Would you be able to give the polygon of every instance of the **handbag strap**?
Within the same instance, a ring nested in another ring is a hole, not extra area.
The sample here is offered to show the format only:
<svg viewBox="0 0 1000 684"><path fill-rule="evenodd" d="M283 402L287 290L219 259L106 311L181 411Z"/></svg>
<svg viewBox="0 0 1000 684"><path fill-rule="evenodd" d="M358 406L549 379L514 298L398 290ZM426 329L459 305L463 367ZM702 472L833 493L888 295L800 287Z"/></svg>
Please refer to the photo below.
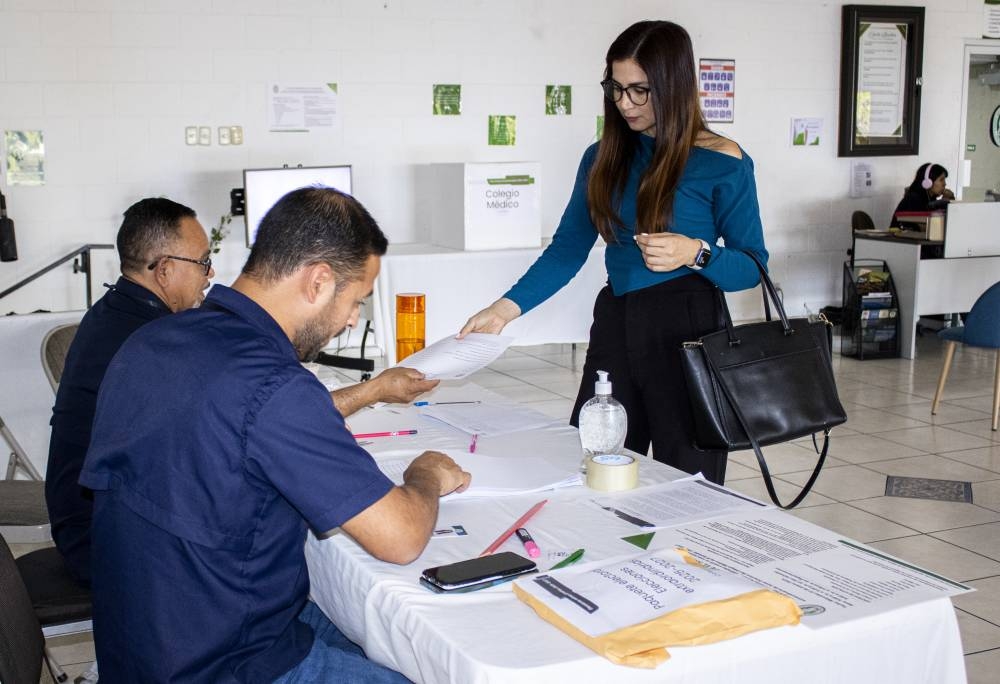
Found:
<svg viewBox="0 0 1000 684"><path fill-rule="evenodd" d="M788 510L797 506L806 496L812 488L819 475L828 452L830 437L830 429L824 430L824 444L816 465L811 475L799 494L787 505L781 503L777 496L769 469L763 455L757 438L753 433L739 406L712 358L711 354L704 353L704 357L713 376L722 390L729 404L740 423L752 446L762 474L767 492L773 503L781 509Z"/></svg>
<svg viewBox="0 0 1000 684"><path fill-rule="evenodd" d="M789 335L794 333L782 303L777 294L777 290L766 269L757 256L748 251L738 250L752 259L759 272L766 321L772 321L771 302L781 321L784 334ZM737 346L741 341L737 336L725 296L720 287L716 288L721 310L724 315L726 328L730 346Z"/></svg>

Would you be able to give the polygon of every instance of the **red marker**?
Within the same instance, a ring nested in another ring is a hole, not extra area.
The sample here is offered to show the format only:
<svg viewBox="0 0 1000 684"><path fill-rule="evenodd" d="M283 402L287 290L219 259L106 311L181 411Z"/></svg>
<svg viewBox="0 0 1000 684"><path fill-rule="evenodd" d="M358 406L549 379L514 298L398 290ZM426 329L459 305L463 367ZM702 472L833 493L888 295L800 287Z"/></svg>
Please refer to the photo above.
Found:
<svg viewBox="0 0 1000 684"><path fill-rule="evenodd" d="M418 434L416 429L406 430L367 433L361 433L353 434L353 437L357 439L381 437L389 437Z"/></svg>

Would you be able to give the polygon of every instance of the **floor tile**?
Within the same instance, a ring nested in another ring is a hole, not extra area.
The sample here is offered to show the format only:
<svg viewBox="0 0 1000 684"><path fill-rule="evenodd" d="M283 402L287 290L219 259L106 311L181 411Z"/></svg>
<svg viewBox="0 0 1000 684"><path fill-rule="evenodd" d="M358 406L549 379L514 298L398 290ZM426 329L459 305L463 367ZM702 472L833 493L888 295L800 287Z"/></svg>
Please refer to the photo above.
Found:
<svg viewBox="0 0 1000 684"><path fill-rule="evenodd" d="M831 435L831 442L829 455L845 462L857 464L866 463L923 454L923 451L872 435L841 435L839 427Z"/></svg>
<svg viewBox="0 0 1000 684"><path fill-rule="evenodd" d="M930 454L904 458L867 463L865 467L889 475L938 479L945 479L977 482L998 479L998 475L992 471L986 470Z"/></svg>
<svg viewBox="0 0 1000 684"><path fill-rule="evenodd" d="M884 410L876 409L845 401L844 407L848 416L848 420L845 426L860 433L866 434L888 430L925 426L925 422L906 417ZM835 429L833 434L837 434Z"/></svg>
<svg viewBox="0 0 1000 684"><path fill-rule="evenodd" d="M814 485L814 491L835 500L842 501L851 501L879 496L885 493L885 476L865 467L853 465L846 465L837 467L824 467ZM804 485L812 474L804 471L784 474L783 479L799 485Z"/></svg>
<svg viewBox="0 0 1000 684"><path fill-rule="evenodd" d="M940 531L932 534L933 537L943 540L967 550L972 551L1000 562L1000 523L987 523L972 526Z"/></svg>
<svg viewBox="0 0 1000 684"><path fill-rule="evenodd" d="M908 537L872 542L872 546L953 580L965 583L974 580L1000 575L1000 562L983 556L929 535L917 535Z"/></svg>
<svg viewBox="0 0 1000 684"><path fill-rule="evenodd" d="M914 530L843 503L832 503L828 504L794 509L790 512L797 517L829 529L856 540L866 543L915 534Z"/></svg>
<svg viewBox="0 0 1000 684"><path fill-rule="evenodd" d="M571 412L574 404L573 400L564 398L541 401L529 402L522 402L524 405L539 411L554 418L561 419L568 423Z"/></svg>
<svg viewBox="0 0 1000 684"><path fill-rule="evenodd" d="M885 408L886 411L936 425L944 425L973 420L979 420L989 417L987 413L945 402L940 402L937 415L932 415L930 409L933 401L922 401L898 406L890 406Z"/></svg>
<svg viewBox="0 0 1000 684"><path fill-rule="evenodd" d="M962 638L963 650L968 654L993 649L1000 649L1000 627L956 608L956 614Z"/></svg>
<svg viewBox="0 0 1000 684"><path fill-rule="evenodd" d="M759 473L755 478L744 479L731 481L727 480L727 487L767 503L771 502L763 480ZM774 477L774 487L781 503L788 505L799 493L802 487ZM799 508L807 508L813 506L833 503L832 500L812 490L799 505Z"/></svg>
<svg viewBox="0 0 1000 684"><path fill-rule="evenodd" d="M930 500L883 496L851 502L854 506L902 525L927 533L1000 521L1000 512L992 511L972 504L934 501Z"/></svg>
<svg viewBox="0 0 1000 684"><path fill-rule="evenodd" d="M761 448L769 471L773 475L806 470L811 472L817 463L818 457L812 448L811 443L807 446L796 443L781 443ZM751 449L730 453L729 458L730 462L736 462L759 472L759 465L754 452ZM826 464L833 464L837 462L828 455Z"/></svg>
<svg viewBox="0 0 1000 684"><path fill-rule="evenodd" d="M1000 474L1000 445L994 445L992 446L960 451L951 451L946 453L946 459L955 460Z"/></svg>
<svg viewBox="0 0 1000 684"><path fill-rule="evenodd" d="M938 453L990 446L989 440L952 429L954 426L945 427L939 426L926 426L909 428L900 430L892 430L878 433L882 438L933 453Z"/></svg>
<svg viewBox="0 0 1000 684"><path fill-rule="evenodd" d="M997 674L1000 670L1000 649L994 649L969 655L965 657L968 684L996 684Z"/></svg>
<svg viewBox="0 0 1000 684"><path fill-rule="evenodd" d="M996 625L1000 625L1000 577L992 577L965 583L977 590L974 592L952 597L954 604L962 610Z"/></svg>
<svg viewBox="0 0 1000 684"><path fill-rule="evenodd" d="M46 640L50 650L57 663L64 667L71 664L88 663L95 660L93 636L92 632L83 632L76 634L57 637Z"/></svg>
<svg viewBox="0 0 1000 684"><path fill-rule="evenodd" d="M1000 511L1000 480L992 480L987 482L973 483L973 500L976 504L992 510Z"/></svg>
<svg viewBox="0 0 1000 684"><path fill-rule="evenodd" d="M521 403L527 403L539 401L546 401L564 399L564 397L544 389L523 383L518 383L517 385L509 386L498 386L489 388L498 394Z"/></svg>

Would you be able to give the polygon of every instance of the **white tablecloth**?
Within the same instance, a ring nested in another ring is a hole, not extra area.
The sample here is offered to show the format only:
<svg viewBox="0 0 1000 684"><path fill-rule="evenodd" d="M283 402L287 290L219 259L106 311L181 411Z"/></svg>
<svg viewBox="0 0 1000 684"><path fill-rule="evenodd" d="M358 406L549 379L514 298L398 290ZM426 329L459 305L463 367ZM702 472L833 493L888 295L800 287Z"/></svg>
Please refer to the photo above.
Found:
<svg viewBox="0 0 1000 684"><path fill-rule="evenodd" d="M345 634L361 645L372 659L395 669L417 682L493 683L665 682L793 684L804 682L965 683L964 659L956 620L950 599L939 599L820 629L801 626L772 629L711 645L668 649L672 658L654 671L615 666L537 617L530 608L515 598L508 584L460 595L436 595L421 587L416 580L423 568L473 557L530 506L545 497L550 501L527 525L543 551L538 567L545 570L556 561L546 553L586 547L586 561L637 551L619 538L636 532L635 528L582 502L593 494L583 487L536 495L443 502L437 527L461 523L469 531L468 537L432 539L420 558L405 567L376 561L343 534L319 541L310 535L306 550L314 600ZM417 436L375 439L368 449L378 456L411 453L427 448L466 450L469 436L418 416L413 408L388 407L395 413L367 411L350 418L353 431L419 428ZM541 430L478 440L477 452L540 454L570 470L580 464L579 442L574 428L555 423ZM451 383L436 390L429 399L456 400L485 395L476 385ZM675 478L679 471L642 459L640 485ZM515 538L500 549L522 551Z"/></svg>
<svg viewBox="0 0 1000 684"><path fill-rule="evenodd" d="M395 364L395 294L407 292L426 293L426 344L456 333L472 314L487 306L508 290L542 252L541 248L514 249L466 252L419 244L391 245L383 260L373 295L372 312L376 343L386 353L387 365ZM588 340L594 302L597 294L607 281L603 245L598 244L575 278L555 296L507 326L503 334L516 337L515 345L584 342Z"/></svg>

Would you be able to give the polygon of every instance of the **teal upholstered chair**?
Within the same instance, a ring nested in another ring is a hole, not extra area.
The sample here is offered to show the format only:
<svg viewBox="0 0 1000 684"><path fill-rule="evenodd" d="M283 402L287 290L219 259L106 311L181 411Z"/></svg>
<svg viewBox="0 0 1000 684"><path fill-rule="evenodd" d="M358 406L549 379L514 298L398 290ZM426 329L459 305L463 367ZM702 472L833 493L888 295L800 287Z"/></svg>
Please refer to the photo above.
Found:
<svg viewBox="0 0 1000 684"><path fill-rule="evenodd" d="M992 412L992 430L997 431L1000 417L1000 282L993 285L979 297L965 319L965 325L946 328L937 333L947 344L944 362L932 405L931 414L936 414L938 406L952 361L957 343L995 350L996 355Z"/></svg>

